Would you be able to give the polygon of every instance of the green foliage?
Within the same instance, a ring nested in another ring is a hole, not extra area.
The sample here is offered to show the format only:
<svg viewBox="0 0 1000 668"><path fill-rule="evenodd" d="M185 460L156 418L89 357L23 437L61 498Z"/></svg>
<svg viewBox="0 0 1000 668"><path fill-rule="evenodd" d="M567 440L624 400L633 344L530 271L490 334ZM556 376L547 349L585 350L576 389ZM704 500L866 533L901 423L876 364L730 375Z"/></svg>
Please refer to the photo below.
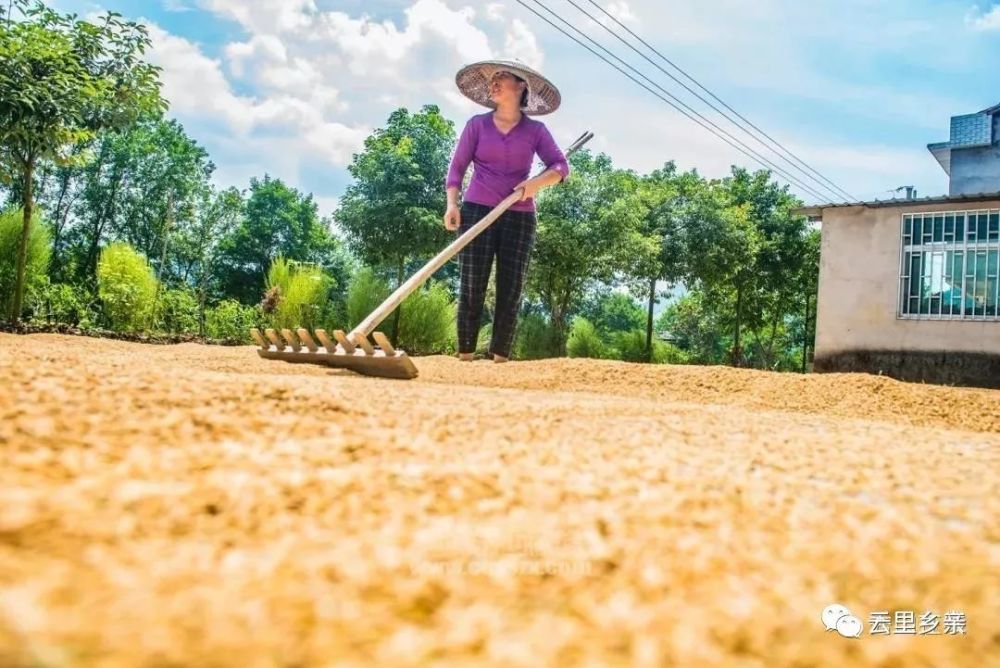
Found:
<svg viewBox="0 0 1000 668"><path fill-rule="evenodd" d="M614 346L617 358L627 362L646 362L646 330L634 330L629 332L619 332L614 338ZM687 358L683 352L674 346L654 339L651 362L657 364L683 364L688 362Z"/></svg>
<svg viewBox="0 0 1000 668"><path fill-rule="evenodd" d="M376 275L370 267L363 267L355 275L350 284L346 298L347 324L347 329L353 328L361 322L391 294L391 290L387 282Z"/></svg>
<svg viewBox="0 0 1000 668"><path fill-rule="evenodd" d="M455 139L453 123L443 117L436 106L428 105L415 114L402 107L391 114L384 128L379 128L365 140L364 150L355 155L348 168L355 181L346 190L336 214L337 224L345 231L350 248L367 264L396 269L413 257L427 256L439 250L451 237L440 222L446 201L443 186Z"/></svg>
<svg viewBox="0 0 1000 668"><path fill-rule="evenodd" d="M670 305L661 315L657 323L656 329L661 332L668 332L673 338L674 344L686 354L692 363L713 365L725 363L730 340L723 325L719 305L711 302L702 291L696 290L688 293Z"/></svg>
<svg viewBox="0 0 1000 668"><path fill-rule="evenodd" d="M318 217L317 207L311 195L304 195L286 185L282 181L265 176L263 180L252 179L242 218L231 233L220 244L216 261L219 287L222 294L248 304L259 298L259 286L267 280L265 274L278 256L290 261L312 264L323 269L325 274L336 280L344 278L336 275L341 267L338 241L331 236L328 224Z"/></svg>
<svg viewBox="0 0 1000 668"><path fill-rule="evenodd" d="M484 355L488 354L492 335L492 323L487 323L482 326L477 336L476 353Z"/></svg>
<svg viewBox="0 0 1000 668"><path fill-rule="evenodd" d="M257 307L246 306L235 300L224 300L214 307L206 310L205 319L205 336L211 339L244 343L251 343L251 338L249 332L251 328L260 326L262 318Z"/></svg>
<svg viewBox="0 0 1000 668"><path fill-rule="evenodd" d="M426 289L416 291L403 302L399 326L398 345L413 354L435 354L453 352L456 347L456 302L447 286L439 282L430 282Z"/></svg>
<svg viewBox="0 0 1000 668"><path fill-rule="evenodd" d="M562 356L561 348L562 344L560 334L545 317L539 314L529 314L520 318L517 328L513 349L515 359L541 359Z"/></svg>
<svg viewBox="0 0 1000 668"><path fill-rule="evenodd" d="M111 178L101 178L100 172L88 175L96 179L84 193L83 204L89 209L113 203L107 224L118 239L125 241L157 262L165 255L164 267L157 267L162 280L177 280L185 265L197 261L182 242L196 233L199 201L209 189L208 182L215 168L204 148L187 136L182 126L176 120L146 119L121 132L102 134L96 152L107 165L97 165L98 170L114 164Z"/></svg>
<svg viewBox="0 0 1000 668"><path fill-rule="evenodd" d="M632 330L645 327L646 321L646 313L629 294L615 291L604 291L592 296L582 304L579 314L592 324L598 332L605 335L615 332Z"/></svg>
<svg viewBox="0 0 1000 668"><path fill-rule="evenodd" d="M268 272L266 287L268 292L264 303L271 302L264 310L271 327L278 329L287 328L294 330L300 327L310 329L323 325L322 320L329 305L329 293L332 286L332 279L317 266L289 261L279 255L272 264Z"/></svg>
<svg viewBox="0 0 1000 668"><path fill-rule="evenodd" d="M183 288L162 290L160 295L157 313L157 329L171 334L190 333L197 333L199 329L199 304L197 296L192 290Z"/></svg>
<svg viewBox="0 0 1000 668"><path fill-rule="evenodd" d="M150 326L156 310L157 282L149 261L128 244L117 242L105 248L101 253L97 268L98 292L104 316L112 330L123 332L144 331Z"/></svg>
<svg viewBox="0 0 1000 668"><path fill-rule="evenodd" d="M609 352L595 326L583 317L577 316L572 323L567 344L568 357L597 358L606 358Z"/></svg>
<svg viewBox="0 0 1000 668"><path fill-rule="evenodd" d="M32 321L36 323L58 323L71 325L83 329L96 328L98 319L97 307L93 300L89 290L81 286L62 283L51 283L47 276L39 282L28 292L27 302L33 313Z"/></svg>
<svg viewBox="0 0 1000 668"><path fill-rule="evenodd" d="M109 13L97 24L55 12L40 1L17 0L8 4L21 15L15 20L11 15L0 25L0 162L19 182L26 220L30 219L34 201L35 170L42 159L66 164L83 158L76 148L90 140L103 128L125 127L144 115L161 113L165 106L160 96L158 68L143 61L142 56L151 43L145 25L121 21L119 14ZM10 310L16 320L20 314L24 285L25 257L18 252L14 290Z"/></svg>
<svg viewBox="0 0 1000 668"><path fill-rule="evenodd" d="M556 349L561 355L569 315L589 287L599 282L610 283L636 253L636 244L643 241L637 232L638 219L626 202L626 195L636 187L637 177L630 172L614 169L610 159L604 153L594 157L585 149L570 157L572 173L565 183L541 192L538 202L538 226L528 279L528 292L540 300L549 316L556 339Z"/></svg>
<svg viewBox="0 0 1000 668"><path fill-rule="evenodd" d="M23 217L23 210L9 210L0 213L0 304L3 309L0 314L8 314L11 310L16 284L15 268L17 264L17 256L22 233ZM28 239L24 283L29 294L43 288L46 283L46 274L51 252L51 241L48 226L42 221L40 213L36 211L32 217L30 232Z"/></svg>

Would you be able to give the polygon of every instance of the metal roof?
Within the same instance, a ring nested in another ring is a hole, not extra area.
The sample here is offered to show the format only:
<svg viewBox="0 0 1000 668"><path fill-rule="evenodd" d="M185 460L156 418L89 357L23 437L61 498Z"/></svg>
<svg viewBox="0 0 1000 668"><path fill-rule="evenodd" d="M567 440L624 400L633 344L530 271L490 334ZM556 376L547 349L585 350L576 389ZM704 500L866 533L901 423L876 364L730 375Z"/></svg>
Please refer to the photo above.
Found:
<svg viewBox="0 0 1000 668"><path fill-rule="evenodd" d="M937 196L909 199L902 199L896 198L888 200L877 200L864 202L844 203L829 203L802 207L791 210L795 215L822 216L824 209L855 207L874 208L897 207L910 207L918 205L924 205L987 201L994 200L1000 200L1000 191L996 192L951 196Z"/></svg>

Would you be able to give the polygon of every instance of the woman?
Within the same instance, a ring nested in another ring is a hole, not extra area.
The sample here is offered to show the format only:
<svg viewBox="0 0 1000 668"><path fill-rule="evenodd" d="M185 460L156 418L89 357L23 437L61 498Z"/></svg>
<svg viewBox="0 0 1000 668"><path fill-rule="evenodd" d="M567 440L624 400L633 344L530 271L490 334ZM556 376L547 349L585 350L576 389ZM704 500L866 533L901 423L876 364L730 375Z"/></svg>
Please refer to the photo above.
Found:
<svg viewBox="0 0 1000 668"><path fill-rule="evenodd" d="M447 205L443 223L447 229L464 233L514 191L523 189L522 197L460 252L461 292L458 307L458 339L459 359L471 361L476 347L487 286L494 258L497 264L496 295L490 352L495 362L506 362L510 357L530 254L534 243L536 220L534 199L539 190L560 182L569 175L569 164L544 124L527 116L551 113L557 109L561 100L558 90L540 74L519 63L508 61L486 61L464 67L455 78L459 88L467 97L493 110L470 118L462 132L446 179ZM459 208L458 197L469 163L475 163L472 178ZM527 178L536 153L546 166L546 171L534 178Z"/></svg>

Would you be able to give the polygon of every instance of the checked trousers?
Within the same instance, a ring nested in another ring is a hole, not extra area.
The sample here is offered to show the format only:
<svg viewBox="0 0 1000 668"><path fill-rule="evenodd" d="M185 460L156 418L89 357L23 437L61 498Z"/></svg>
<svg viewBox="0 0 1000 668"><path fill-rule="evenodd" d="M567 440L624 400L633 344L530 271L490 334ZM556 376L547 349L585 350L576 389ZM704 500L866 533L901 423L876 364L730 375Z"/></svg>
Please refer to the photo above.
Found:
<svg viewBox="0 0 1000 668"><path fill-rule="evenodd" d="M475 352L487 287L494 259L496 260L496 300L489 353L509 358L514 339L524 284L535 236L536 224L536 213L508 210L458 254L461 283L457 314L458 344L460 354ZM493 208L471 202L462 204L459 234L463 233L488 214Z"/></svg>

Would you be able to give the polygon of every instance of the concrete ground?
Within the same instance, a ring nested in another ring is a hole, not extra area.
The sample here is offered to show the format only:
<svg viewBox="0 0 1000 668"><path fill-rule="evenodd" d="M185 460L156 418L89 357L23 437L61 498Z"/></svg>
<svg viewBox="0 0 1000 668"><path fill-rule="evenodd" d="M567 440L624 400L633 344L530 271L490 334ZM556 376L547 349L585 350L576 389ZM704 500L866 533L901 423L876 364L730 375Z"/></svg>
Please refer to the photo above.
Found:
<svg viewBox="0 0 1000 668"><path fill-rule="evenodd" d="M373 379L324 368L262 361L250 347L153 346L56 335L0 336L0 665L11 666L745 666L981 667L1000 654L1000 392L915 385L864 375L799 376L723 368L651 366L568 359L498 365L433 357L416 360L422 376L410 382ZM967 632L871 635L873 612L895 612L936 613L963 613ZM824 630L821 610L841 603L864 623L860 639Z"/></svg>

